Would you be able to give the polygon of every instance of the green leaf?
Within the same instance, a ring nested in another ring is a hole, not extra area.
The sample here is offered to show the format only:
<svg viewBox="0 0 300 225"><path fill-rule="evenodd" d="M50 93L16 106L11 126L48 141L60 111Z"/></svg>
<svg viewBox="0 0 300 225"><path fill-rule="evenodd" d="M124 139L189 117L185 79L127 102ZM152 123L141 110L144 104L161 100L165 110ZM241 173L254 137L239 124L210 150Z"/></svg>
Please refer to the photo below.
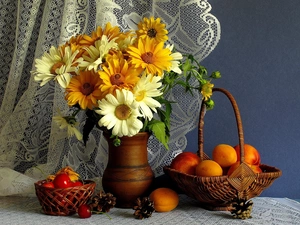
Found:
<svg viewBox="0 0 300 225"><path fill-rule="evenodd" d="M157 113L160 119L161 122L162 120L165 125L165 131L167 136L170 136L170 120L172 109L171 102L167 101L167 100L164 101L165 109L166 110L158 109L157 108Z"/></svg>
<svg viewBox="0 0 300 225"><path fill-rule="evenodd" d="M165 123L161 121L153 119L153 120L150 121L148 125L149 127L149 129L154 135L165 147L165 148L169 150L168 141L169 143L169 135L167 135Z"/></svg>

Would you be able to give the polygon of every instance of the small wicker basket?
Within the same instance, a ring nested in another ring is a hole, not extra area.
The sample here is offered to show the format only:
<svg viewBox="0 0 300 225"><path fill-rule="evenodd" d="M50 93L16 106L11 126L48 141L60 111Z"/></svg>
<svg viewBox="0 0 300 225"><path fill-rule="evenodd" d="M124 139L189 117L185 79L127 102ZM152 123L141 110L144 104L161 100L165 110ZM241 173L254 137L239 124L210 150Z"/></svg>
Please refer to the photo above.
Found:
<svg viewBox="0 0 300 225"><path fill-rule="evenodd" d="M274 180L281 176L282 172L277 168L266 165L259 165L263 172L259 173L254 173L250 167L244 162L244 137L240 113L236 102L232 95L227 90L220 88L214 88L213 91L217 91L226 95L230 101L235 113L238 131L241 160L241 164L230 176L202 177L182 173L170 168L170 166L166 166L163 168L165 173L172 179L185 194L199 201L202 207L211 210L232 210L232 204L237 198L247 200L261 194L263 190L270 186ZM201 160L208 159L210 158L203 152L203 133L205 109L205 104L202 102L199 119L198 132L198 149L197 153Z"/></svg>
<svg viewBox="0 0 300 225"><path fill-rule="evenodd" d="M80 186L65 188L53 188L43 187L42 184L46 181L44 180L35 183L35 188L37 196L43 211L45 214L59 216L66 216L71 215L76 213L78 208L81 204L85 204L93 194L96 186L95 182L88 180L84 181L84 185Z"/></svg>

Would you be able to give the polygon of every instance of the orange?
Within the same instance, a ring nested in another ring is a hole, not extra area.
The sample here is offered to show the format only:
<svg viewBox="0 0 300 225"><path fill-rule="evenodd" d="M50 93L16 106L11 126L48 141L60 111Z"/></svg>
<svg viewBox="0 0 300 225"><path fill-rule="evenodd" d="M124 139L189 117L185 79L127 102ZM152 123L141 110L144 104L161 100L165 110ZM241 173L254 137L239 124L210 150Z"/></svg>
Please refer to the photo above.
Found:
<svg viewBox="0 0 300 225"><path fill-rule="evenodd" d="M154 205L155 211L160 212L167 212L172 210L176 208L179 202L179 197L177 193L173 190L169 188L161 187L163 188L158 188L151 192L150 197L149 195L150 200L154 202Z"/></svg>
<svg viewBox="0 0 300 225"><path fill-rule="evenodd" d="M226 168L224 167L229 167L235 163L236 163L237 159L237 154L235 149L231 146L227 144L219 144L213 149L212 156L213 160L217 162L221 167Z"/></svg>
<svg viewBox="0 0 300 225"><path fill-rule="evenodd" d="M212 160L204 160L200 162L196 168L196 176L201 176L205 177L214 176L222 176L223 172L222 167L216 162Z"/></svg>

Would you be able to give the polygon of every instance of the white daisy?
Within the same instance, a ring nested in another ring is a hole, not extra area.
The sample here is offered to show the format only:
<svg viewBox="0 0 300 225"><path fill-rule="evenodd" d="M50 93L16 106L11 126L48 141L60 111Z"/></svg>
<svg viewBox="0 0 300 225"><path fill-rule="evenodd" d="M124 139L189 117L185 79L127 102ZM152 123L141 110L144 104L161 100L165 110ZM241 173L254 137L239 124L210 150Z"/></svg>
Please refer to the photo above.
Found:
<svg viewBox="0 0 300 225"><path fill-rule="evenodd" d="M82 59L74 60L79 51L76 51L72 54L71 48L68 45L63 51L62 47L55 48L53 45L49 50L49 54L47 51L40 59L36 59L35 62L36 70L31 72L35 75L34 78L35 81L41 81L40 86L44 85L51 80L55 80L64 88L66 88L70 81L71 77L71 73L77 70L75 64Z"/></svg>
<svg viewBox="0 0 300 225"><path fill-rule="evenodd" d="M126 136L132 136L138 133L143 127L143 123L137 118L141 116L139 110L138 105L134 98L133 93L127 90L124 89L120 90L116 90L116 97L112 94L108 94L105 99L98 102L100 110L96 110L94 111L103 116L98 122L99 126L105 126L108 130L112 129L112 134L119 137Z"/></svg>
<svg viewBox="0 0 300 225"><path fill-rule="evenodd" d="M170 70L171 70L179 74L183 73L182 72L180 68L179 67L180 61L183 57L181 53L179 52L175 52L170 55L173 59L171 62L172 64ZM165 47L168 48L172 53L174 46L175 45L169 45L169 44Z"/></svg>
<svg viewBox="0 0 300 225"><path fill-rule="evenodd" d="M163 94L160 90L161 85L162 85L160 76L154 76L150 74L146 75L145 73L140 79L134 88L133 92L134 94L135 99L138 103L143 116L149 120L152 120L153 116L153 115L152 111L157 112L156 108L161 106L161 104L156 100L152 97L157 97L162 95Z"/></svg>
<svg viewBox="0 0 300 225"><path fill-rule="evenodd" d="M67 128L68 138L69 138L74 135L75 135L78 140L82 140L83 137L79 130L76 128L79 124L73 116L69 116L63 117L59 111L59 115L58 116L54 116L53 119L59 127L60 129L64 129Z"/></svg>
<svg viewBox="0 0 300 225"><path fill-rule="evenodd" d="M118 44L115 42L116 38L109 40L107 36L103 35L100 40L95 41L95 45L93 46L86 47L85 50L87 51L88 55L83 55L84 62L83 60L79 65L79 67L86 68L89 70L95 69L93 70L97 72L99 65L101 65L102 64L105 57L111 49L118 49Z"/></svg>

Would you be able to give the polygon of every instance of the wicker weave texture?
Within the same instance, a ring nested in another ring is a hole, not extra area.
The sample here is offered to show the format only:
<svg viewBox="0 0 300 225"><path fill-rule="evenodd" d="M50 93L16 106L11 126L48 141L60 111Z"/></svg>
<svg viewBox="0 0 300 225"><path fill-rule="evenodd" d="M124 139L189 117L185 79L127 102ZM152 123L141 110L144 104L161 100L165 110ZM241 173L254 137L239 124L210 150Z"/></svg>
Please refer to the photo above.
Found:
<svg viewBox="0 0 300 225"><path fill-rule="evenodd" d="M37 196L43 211L46 214L60 216L64 216L71 215L76 213L78 208L81 204L85 204L93 194L96 186L96 183L92 181L84 181L84 185L80 186L65 188L52 188L42 187L42 183L46 181L42 180L44 181L39 181L35 183L35 188Z"/></svg>
<svg viewBox="0 0 300 225"><path fill-rule="evenodd" d="M229 99L234 110L238 132L241 159L241 163L237 169L229 176L203 177L195 176L179 172L167 166L164 167L164 171L178 186L181 190L189 196L199 201L203 207L212 210L230 210L232 202L237 198L241 198L247 200L261 194L263 190L269 187L274 181L276 179L282 175L281 169L266 165L260 165L263 173L254 173L250 167L244 162L244 137L241 116L236 102L234 98L227 90L220 88L214 88L213 91L223 93ZM198 130L198 154L201 160L209 159L208 155L203 151L204 141L203 133L204 121L204 117L206 109L204 103L202 103L200 112Z"/></svg>

